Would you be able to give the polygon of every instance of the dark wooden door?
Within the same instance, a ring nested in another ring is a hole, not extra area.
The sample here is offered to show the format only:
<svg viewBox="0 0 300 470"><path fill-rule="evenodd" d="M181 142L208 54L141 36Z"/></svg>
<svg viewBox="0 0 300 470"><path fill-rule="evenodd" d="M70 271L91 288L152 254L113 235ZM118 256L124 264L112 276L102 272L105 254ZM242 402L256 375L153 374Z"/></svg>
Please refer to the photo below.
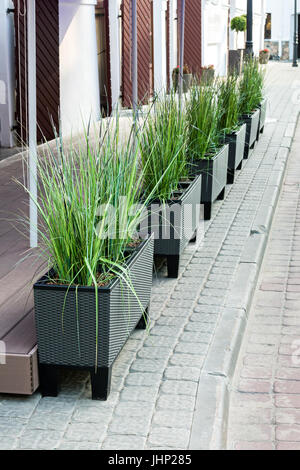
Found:
<svg viewBox="0 0 300 470"><path fill-rule="evenodd" d="M60 87L59 64L59 0L36 0L37 56L37 110L38 140L42 141L45 137L48 141L54 137L53 124L57 129L59 125ZM26 25L27 21L26 10L27 0L14 0L15 6L16 70L16 108L17 138L25 143L27 142L27 89L27 29Z"/></svg>
<svg viewBox="0 0 300 470"><path fill-rule="evenodd" d="M201 75L202 51L202 16L201 12L202 4L202 0L186 0L185 17L185 45L184 62L191 70L194 75ZM181 9L182 1L178 0L178 44L180 37L180 27ZM178 46L178 53L180 53L180 49ZM178 57L178 65L179 63L179 55Z"/></svg>
<svg viewBox="0 0 300 470"><path fill-rule="evenodd" d="M141 104L147 103L153 87L152 35L152 4L151 0L138 0L137 5L138 52L138 99ZM130 107L132 103L132 85L131 68L132 70L131 53L132 42L131 33L131 0L123 0L122 3L122 102L124 107Z"/></svg>
<svg viewBox="0 0 300 470"><path fill-rule="evenodd" d="M298 58L300 58L300 39L299 35L300 31L300 16L298 13Z"/></svg>

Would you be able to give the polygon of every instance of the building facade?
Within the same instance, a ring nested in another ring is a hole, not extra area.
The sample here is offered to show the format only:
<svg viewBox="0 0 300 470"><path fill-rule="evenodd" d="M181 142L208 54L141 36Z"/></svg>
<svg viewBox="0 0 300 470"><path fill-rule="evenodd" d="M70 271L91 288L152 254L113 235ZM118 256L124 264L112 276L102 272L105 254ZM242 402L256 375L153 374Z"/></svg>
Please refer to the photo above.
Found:
<svg viewBox="0 0 300 470"><path fill-rule="evenodd" d="M101 115L108 115L116 109L131 107L132 85L132 55L131 0L35 0L37 32L37 115L39 140L53 138L53 123L56 127L60 124L64 136L78 133L89 120L98 121ZM27 0L2 0L0 7L0 46L3 53L0 57L0 146L5 147L13 146L18 138L26 142L27 120L27 35L26 10ZM147 104L152 95L172 86L172 72L179 64L179 55L182 0L138 0L138 97L141 104ZM245 41L244 35L237 36L229 30L232 17L246 13L247 0L186 0L185 19L185 46L184 61L195 75L200 75L202 66L214 65L217 75L226 75L228 66L228 50L236 47L243 48ZM265 24L265 0L254 0L254 50L256 54L263 47Z"/></svg>
<svg viewBox="0 0 300 470"><path fill-rule="evenodd" d="M278 0L275 2L271 0L267 0L266 8L267 20L267 25L265 33L265 46L269 48L273 56L280 58L283 60L292 60L293 56L294 30L294 0ZM297 27L299 32L300 18L300 6L298 1L297 20ZM300 50L298 50L298 57L300 57Z"/></svg>

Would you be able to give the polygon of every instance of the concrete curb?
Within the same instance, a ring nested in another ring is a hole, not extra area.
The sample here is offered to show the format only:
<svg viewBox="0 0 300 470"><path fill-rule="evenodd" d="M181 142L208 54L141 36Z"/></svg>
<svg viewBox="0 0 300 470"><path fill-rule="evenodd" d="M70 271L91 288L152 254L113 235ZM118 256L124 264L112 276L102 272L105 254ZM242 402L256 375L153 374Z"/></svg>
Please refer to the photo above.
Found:
<svg viewBox="0 0 300 470"><path fill-rule="evenodd" d="M230 389L244 334L247 324L248 315L251 305L252 297L256 287L275 211L281 190L290 151L290 148L282 148L279 153L268 182L259 210L256 215L253 226L252 232L245 246L236 275L232 291L225 304L222 317L217 327L214 338L204 365L199 385L190 442L190 450L225 450L227 441L228 416L230 399ZM251 161L251 156L247 163Z"/></svg>

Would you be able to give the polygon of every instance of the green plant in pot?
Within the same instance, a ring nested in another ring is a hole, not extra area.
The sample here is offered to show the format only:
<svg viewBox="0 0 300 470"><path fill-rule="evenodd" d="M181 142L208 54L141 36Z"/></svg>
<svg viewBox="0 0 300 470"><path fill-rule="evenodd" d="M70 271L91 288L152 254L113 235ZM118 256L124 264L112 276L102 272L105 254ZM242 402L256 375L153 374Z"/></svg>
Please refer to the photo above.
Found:
<svg viewBox="0 0 300 470"><path fill-rule="evenodd" d="M233 184L236 170L241 169L245 146L246 132L246 124L240 122L240 104L238 88L238 77L235 73L227 77L227 79L221 82L218 93L218 103L221 110L221 113L219 121L219 130L222 137L223 141L229 145L228 171L227 180L227 184Z"/></svg>
<svg viewBox="0 0 300 470"><path fill-rule="evenodd" d="M202 174L202 188L201 203L204 204L204 217L207 221L211 216L212 203L216 200L224 198L227 174L228 154L228 145L224 145L220 131L220 121L222 114L222 110L217 98L219 84L215 80L212 84L205 86L196 86L192 88L187 108L188 136L188 155L192 174Z"/></svg>
<svg viewBox="0 0 300 470"><path fill-rule="evenodd" d="M248 57L246 61L245 61L243 73L239 82L239 105L241 118L247 125L246 141L244 158L248 158L251 149L253 149L258 135L260 124L261 110L260 108L263 102L264 94L264 72L257 58Z"/></svg>
<svg viewBox="0 0 300 470"><path fill-rule="evenodd" d="M228 60L229 62L229 71L234 72L240 74L242 71L242 67L244 51L244 46L241 48L239 48L238 42L240 34L245 32L247 28L247 19L245 15L232 18L231 23L231 30L235 32L235 49L229 50Z"/></svg>
<svg viewBox="0 0 300 470"><path fill-rule="evenodd" d="M41 392L45 396L56 396L58 392L57 367L87 369L91 375L93 399L105 400L109 396L112 368L115 360L133 330L137 327L146 328L152 281L153 251L153 239L142 240L136 236L137 226L140 222L144 208L140 203L140 191L143 175L138 173L138 154L130 139L126 145L119 143L118 122L111 137L111 129L106 129L99 144L91 144L92 140L87 133L84 144L76 146L72 142L67 148L61 138L57 137L57 151L48 150L38 161L38 199L34 201L38 210L39 224L40 249L49 266L49 272L34 285L35 312L39 352Z"/></svg>
<svg viewBox="0 0 300 470"><path fill-rule="evenodd" d="M244 15L240 16L239 16L232 18L230 26L231 26L231 30L236 32L236 47L237 49L238 35L238 34L243 32L244 34L247 29L247 17Z"/></svg>
<svg viewBox="0 0 300 470"><path fill-rule="evenodd" d="M187 179L188 173L186 156L187 134L186 117L184 112L180 112L175 93L157 98L153 110L148 117L141 135L140 144L141 163L144 183L143 187L145 196L151 199L148 222L145 228L146 232L155 234L154 253L167 258L168 276L174 278L178 276L180 257L187 244L194 236L199 224L200 216L198 207L201 188L201 178ZM191 211L191 217L187 220L185 212L189 204Z"/></svg>

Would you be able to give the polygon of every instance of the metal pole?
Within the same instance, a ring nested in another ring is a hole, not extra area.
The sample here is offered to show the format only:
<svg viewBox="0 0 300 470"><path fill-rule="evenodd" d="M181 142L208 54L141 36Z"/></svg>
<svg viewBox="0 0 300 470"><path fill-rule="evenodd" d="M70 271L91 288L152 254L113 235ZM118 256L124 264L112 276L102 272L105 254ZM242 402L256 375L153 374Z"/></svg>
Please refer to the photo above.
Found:
<svg viewBox="0 0 300 470"><path fill-rule="evenodd" d="M183 78L184 58L185 36L185 0L181 0L181 15L180 22L181 20L180 27L180 55L179 82L178 84L179 88L179 107L181 111L182 89L183 91Z"/></svg>
<svg viewBox="0 0 300 470"><path fill-rule="evenodd" d="M294 43L293 62L293 67L298 67L298 27L297 22L298 18L297 11L297 0L295 0L294 3Z"/></svg>
<svg viewBox="0 0 300 470"><path fill-rule="evenodd" d="M138 60L137 55L138 51L137 47L137 0L131 0L132 10L132 66L132 102L133 108L134 122L135 124L138 116Z"/></svg>
<svg viewBox="0 0 300 470"><path fill-rule="evenodd" d="M28 0L27 7L27 24L28 46L28 118L29 122L28 133L29 157L29 188L31 196L30 201L30 245L32 249L38 246L37 208L35 202L37 199L37 105L36 82L36 0Z"/></svg>
<svg viewBox="0 0 300 470"><path fill-rule="evenodd" d="M253 0L247 0L247 31L246 50L246 54L251 55L252 57L253 53Z"/></svg>

